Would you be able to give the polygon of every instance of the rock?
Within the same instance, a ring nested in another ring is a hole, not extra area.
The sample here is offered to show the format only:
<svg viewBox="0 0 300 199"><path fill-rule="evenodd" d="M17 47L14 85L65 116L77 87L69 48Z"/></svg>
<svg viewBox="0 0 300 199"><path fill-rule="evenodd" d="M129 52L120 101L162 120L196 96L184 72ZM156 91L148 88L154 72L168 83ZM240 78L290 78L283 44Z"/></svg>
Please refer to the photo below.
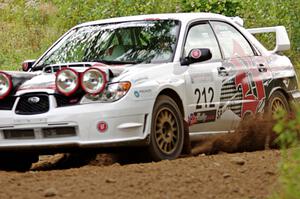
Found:
<svg viewBox="0 0 300 199"><path fill-rule="evenodd" d="M238 171L241 173L246 173L247 171L247 169L239 169Z"/></svg>
<svg viewBox="0 0 300 199"><path fill-rule="evenodd" d="M232 176L228 173L225 173L223 176L224 179L231 177Z"/></svg>
<svg viewBox="0 0 300 199"><path fill-rule="evenodd" d="M240 165L244 165L246 161L243 159L239 157L232 157L230 161L235 164Z"/></svg>
<svg viewBox="0 0 300 199"><path fill-rule="evenodd" d="M237 193L241 192L239 191L241 190L237 187L236 187L232 189L232 192Z"/></svg>
<svg viewBox="0 0 300 199"><path fill-rule="evenodd" d="M221 164L214 162L213 164L218 167L222 165Z"/></svg>
<svg viewBox="0 0 300 199"><path fill-rule="evenodd" d="M275 172L268 170L270 171L265 171L265 174L270 175L272 175L270 176L277 174Z"/></svg>
<svg viewBox="0 0 300 199"><path fill-rule="evenodd" d="M56 189L54 188L50 188L46 190L45 189L44 196L47 197L53 197L57 195L58 193Z"/></svg>
<svg viewBox="0 0 300 199"><path fill-rule="evenodd" d="M114 179L106 179L105 182L108 183L115 183L118 182Z"/></svg>
<svg viewBox="0 0 300 199"><path fill-rule="evenodd" d="M122 165L119 163L115 163L111 166L114 167L120 167Z"/></svg>

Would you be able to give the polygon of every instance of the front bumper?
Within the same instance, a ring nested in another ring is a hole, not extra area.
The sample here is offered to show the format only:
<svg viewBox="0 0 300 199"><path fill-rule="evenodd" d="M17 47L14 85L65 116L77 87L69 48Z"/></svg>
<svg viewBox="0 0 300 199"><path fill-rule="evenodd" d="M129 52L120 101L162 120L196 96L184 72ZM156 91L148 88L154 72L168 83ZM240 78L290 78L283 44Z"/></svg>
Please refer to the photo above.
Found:
<svg viewBox="0 0 300 199"><path fill-rule="evenodd" d="M124 99L113 103L96 103L56 108L55 99L53 96L49 96L50 106L49 112L43 114L33 115L17 115L14 110L10 111L0 111L0 150L29 150L52 149L73 148L94 148L122 146L130 146L143 145L147 144L147 138L150 132L150 122L153 101L125 101ZM98 124L104 121L107 125L107 130L101 133L98 129Z"/></svg>

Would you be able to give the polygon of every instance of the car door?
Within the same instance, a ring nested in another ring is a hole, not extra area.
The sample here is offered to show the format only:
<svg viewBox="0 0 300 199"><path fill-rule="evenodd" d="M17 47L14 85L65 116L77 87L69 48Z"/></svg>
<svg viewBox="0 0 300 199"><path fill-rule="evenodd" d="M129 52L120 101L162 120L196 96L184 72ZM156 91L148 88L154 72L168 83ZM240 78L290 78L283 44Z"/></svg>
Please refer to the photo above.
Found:
<svg viewBox="0 0 300 199"><path fill-rule="evenodd" d="M231 110L236 115L233 128L236 128L242 118L264 111L263 110L266 98L264 84L264 79L268 79L272 76L268 69L267 62L262 57L258 55L254 48L244 36L233 26L227 23L218 21L212 21L211 24L216 35L222 50L224 58L224 67L231 71L233 75L224 81L222 86L220 111L221 115L224 110ZM230 92L226 88L231 88Z"/></svg>
<svg viewBox="0 0 300 199"><path fill-rule="evenodd" d="M213 56L209 61L191 64L188 67L186 78L186 88L188 107L188 117L189 129L191 134L203 134L224 131L231 129L232 118L220 117L218 113L220 102L221 85L225 78L229 75L223 67L222 57L220 49L212 28L208 22L198 22L198 23L191 25L188 31L184 48L184 56L186 57L192 49L199 48L209 48ZM230 121L226 120L229 118Z"/></svg>

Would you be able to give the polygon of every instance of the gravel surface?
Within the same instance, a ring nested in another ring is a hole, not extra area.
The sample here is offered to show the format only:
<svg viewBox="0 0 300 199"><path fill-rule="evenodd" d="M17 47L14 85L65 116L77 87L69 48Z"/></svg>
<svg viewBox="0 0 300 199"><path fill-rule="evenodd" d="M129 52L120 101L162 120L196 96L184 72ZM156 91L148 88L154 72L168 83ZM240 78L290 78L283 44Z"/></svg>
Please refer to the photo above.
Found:
<svg viewBox="0 0 300 199"><path fill-rule="evenodd" d="M107 155L98 156L98 160L80 168L59 169L55 166L55 159L60 159L60 156L43 157L39 163L34 165L33 170L24 173L0 171L0 199L13 198L70 198L74 199L89 198L204 198L228 198L232 199L251 198L266 198L276 189L278 175L277 166L280 159L280 152L276 150L267 150L265 151L230 154L224 153L210 156L200 155L193 157L182 158L172 161L164 161L156 163L146 163L121 165L117 163Z"/></svg>

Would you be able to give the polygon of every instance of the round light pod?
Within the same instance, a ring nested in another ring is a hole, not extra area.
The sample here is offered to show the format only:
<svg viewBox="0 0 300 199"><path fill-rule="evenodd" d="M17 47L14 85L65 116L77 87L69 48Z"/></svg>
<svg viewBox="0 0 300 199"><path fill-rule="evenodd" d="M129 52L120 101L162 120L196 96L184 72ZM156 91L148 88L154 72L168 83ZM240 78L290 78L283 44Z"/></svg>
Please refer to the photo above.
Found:
<svg viewBox="0 0 300 199"><path fill-rule="evenodd" d="M5 97L9 95L10 91L11 91L13 86L10 75L9 75L6 73L0 71L0 99L4 99Z"/></svg>
<svg viewBox="0 0 300 199"><path fill-rule="evenodd" d="M67 96L69 96L76 92L80 84L78 72L70 68L64 68L56 73L56 87L59 92Z"/></svg>
<svg viewBox="0 0 300 199"><path fill-rule="evenodd" d="M101 70L97 68L88 68L82 75L81 80L81 84L84 91L90 94L96 95L102 92L105 88L107 81L106 77L106 73Z"/></svg>

